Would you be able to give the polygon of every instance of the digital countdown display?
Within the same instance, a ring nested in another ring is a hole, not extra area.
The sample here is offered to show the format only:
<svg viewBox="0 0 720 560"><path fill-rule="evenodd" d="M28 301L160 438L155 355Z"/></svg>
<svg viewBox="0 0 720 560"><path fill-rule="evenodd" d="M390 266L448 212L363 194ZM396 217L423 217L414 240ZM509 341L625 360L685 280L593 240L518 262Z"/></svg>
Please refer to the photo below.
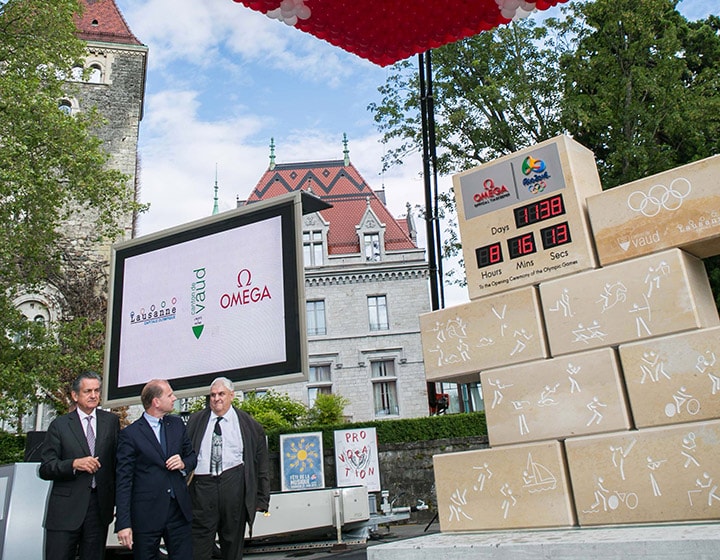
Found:
<svg viewBox="0 0 720 560"><path fill-rule="evenodd" d="M585 205L586 198L602 192L593 153L566 136L560 136L454 176L453 180L458 210L459 225L470 300L528 285L597 266Z"/></svg>

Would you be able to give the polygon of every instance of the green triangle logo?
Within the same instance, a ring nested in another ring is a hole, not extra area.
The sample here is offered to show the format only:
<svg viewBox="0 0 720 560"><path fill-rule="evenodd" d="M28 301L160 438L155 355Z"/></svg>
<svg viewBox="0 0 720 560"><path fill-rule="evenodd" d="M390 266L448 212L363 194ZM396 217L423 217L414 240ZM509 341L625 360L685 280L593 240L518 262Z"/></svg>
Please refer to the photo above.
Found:
<svg viewBox="0 0 720 560"><path fill-rule="evenodd" d="M192 330L197 340L198 339L199 339L203 331L204 327L204 325L197 325L192 327Z"/></svg>

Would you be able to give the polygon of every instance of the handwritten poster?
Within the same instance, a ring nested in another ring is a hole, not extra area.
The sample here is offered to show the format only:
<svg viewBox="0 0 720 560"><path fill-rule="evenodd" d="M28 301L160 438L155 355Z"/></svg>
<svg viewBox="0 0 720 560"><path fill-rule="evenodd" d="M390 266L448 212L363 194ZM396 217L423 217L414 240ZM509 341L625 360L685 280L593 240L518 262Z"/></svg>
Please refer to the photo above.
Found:
<svg viewBox="0 0 720 560"><path fill-rule="evenodd" d="M360 429L338 430L334 432L334 439L336 458L336 471L337 487L343 487L361 485L367 486L368 491L375 492L381 490L379 469L377 440L375 428L364 428Z"/></svg>

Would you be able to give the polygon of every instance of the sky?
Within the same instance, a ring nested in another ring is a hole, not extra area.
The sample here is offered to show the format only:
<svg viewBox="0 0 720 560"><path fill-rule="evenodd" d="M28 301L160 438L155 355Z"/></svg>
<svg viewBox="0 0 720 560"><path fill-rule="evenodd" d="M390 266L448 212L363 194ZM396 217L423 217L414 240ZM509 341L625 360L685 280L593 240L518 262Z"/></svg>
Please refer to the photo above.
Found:
<svg viewBox="0 0 720 560"><path fill-rule="evenodd" d="M270 141L274 138L276 163L343 159L343 133L348 135L350 159L372 189L385 189L388 208L397 217L406 215L406 203L424 205L421 155L406 158L404 164L382 173L383 144L368 105L381 100L378 89L386 80L388 70L230 0L115 0L134 35L149 48L145 104L139 139L141 200L151 207L139 220L139 235L148 234L211 215L216 173L220 211L236 208L236 199L245 200L269 165ZM720 6L708 0L681 0L677 7L690 21L703 18L710 14L720 15ZM464 288L448 288L446 304L452 305L468 299ZM443 191L451 189L451 177L441 177L438 184ZM416 225L422 236L425 227L415 212Z"/></svg>

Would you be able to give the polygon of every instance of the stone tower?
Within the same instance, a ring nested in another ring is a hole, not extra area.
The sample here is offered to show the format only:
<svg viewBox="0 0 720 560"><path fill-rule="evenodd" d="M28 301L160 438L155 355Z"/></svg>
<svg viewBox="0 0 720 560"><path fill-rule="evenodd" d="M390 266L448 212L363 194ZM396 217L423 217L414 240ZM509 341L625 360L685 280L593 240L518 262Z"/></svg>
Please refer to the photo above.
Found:
<svg viewBox="0 0 720 560"><path fill-rule="evenodd" d="M87 43L87 56L82 69L78 68L67 90L67 97L58 100L59 108L71 114L87 111L95 107L105 121L93 131L103 142L103 147L111 156L108 164L129 177L127 185L137 197L138 158L137 153L139 125L142 118L146 75L147 47L140 42L130 30L114 0L82 0L83 14L75 19L79 37ZM52 279L44 288L20 294L14 303L29 320L52 322L67 314L68 302L73 296L67 293L70 284L76 291L79 286L94 286L95 295L104 298L104 273L109 254L109 244L105 241L99 241L92 229L92 220L83 212L76 212L64 223L62 232L66 238L66 262L62 278ZM136 216L129 215L122 219L125 239L133 236ZM91 69L91 76L83 78L83 69ZM84 277L89 269L95 270L91 277ZM75 294L75 299L81 299L83 295Z"/></svg>
<svg viewBox="0 0 720 560"><path fill-rule="evenodd" d="M80 112L95 106L107 123L96 130L97 136L103 140L105 149L111 156L110 165L131 177L127 185L137 193L137 176L138 162L137 151L139 128L143 113L148 48L139 41L130 30L114 0L82 0L83 14L77 20L78 36L86 42L88 53L84 67L92 70L90 78L79 83L79 99L65 99L60 103ZM126 237L131 237L134 229L134 217L129 217L125 225Z"/></svg>

